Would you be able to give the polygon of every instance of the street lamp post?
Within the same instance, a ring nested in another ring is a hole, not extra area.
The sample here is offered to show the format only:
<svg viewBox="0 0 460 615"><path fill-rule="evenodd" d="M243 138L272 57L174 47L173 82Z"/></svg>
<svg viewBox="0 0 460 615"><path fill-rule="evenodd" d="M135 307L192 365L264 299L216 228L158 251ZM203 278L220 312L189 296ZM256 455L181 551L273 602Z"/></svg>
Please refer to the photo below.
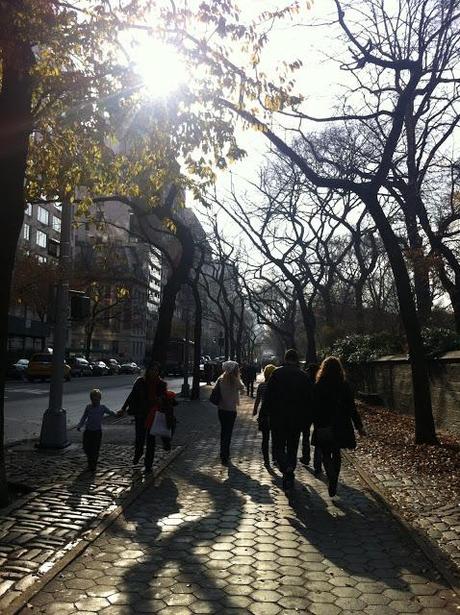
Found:
<svg viewBox="0 0 460 615"><path fill-rule="evenodd" d="M66 413L62 406L65 354L67 335L69 311L69 275L71 264L71 241L72 207L69 202L63 202L62 207L60 256L59 254L60 277L56 290L55 319L53 338L52 372L50 384L49 405L43 416L40 437L39 448L54 449L61 449L69 445L66 427Z"/></svg>

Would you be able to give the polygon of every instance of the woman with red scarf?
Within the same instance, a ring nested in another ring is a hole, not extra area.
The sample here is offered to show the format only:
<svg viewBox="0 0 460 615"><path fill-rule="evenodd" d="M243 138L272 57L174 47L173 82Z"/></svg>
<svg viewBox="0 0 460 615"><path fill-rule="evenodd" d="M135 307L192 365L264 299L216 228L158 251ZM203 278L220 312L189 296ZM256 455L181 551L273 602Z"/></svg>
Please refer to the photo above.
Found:
<svg viewBox="0 0 460 615"><path fill-rule="evenodd" d="M146 450L144 463L146 472L151 473L155 450L155 437L149 433L156 412L161 411L171 414L172 404L168 403L167 384L160 376L160 363L151 363L143 376L137 379L131 392L120 410L134 416L135 422L135 450L133 464L137 464L143 455L146 443ZM171 446L171 438L162 438L165 450L169 450Z"/></svg>

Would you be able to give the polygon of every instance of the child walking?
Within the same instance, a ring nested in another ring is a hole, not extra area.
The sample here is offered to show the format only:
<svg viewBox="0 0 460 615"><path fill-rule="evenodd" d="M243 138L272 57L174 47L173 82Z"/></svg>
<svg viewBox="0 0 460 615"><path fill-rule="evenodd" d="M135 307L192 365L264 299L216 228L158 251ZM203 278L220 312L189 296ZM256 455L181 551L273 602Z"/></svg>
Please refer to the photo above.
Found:
<svg viewBox="0 0 460 615"><path fill-rule="evenodd" d="M83 436L83 449L87 457L88 463L88 469L93 472L96 470L102 438L102 419L104 415L118 416L117 414L105 406L100 403L102 396L100 389L93 389L90 393L91 404L86 407L82 417L77 427L78 432L86 424Z"/></svg>

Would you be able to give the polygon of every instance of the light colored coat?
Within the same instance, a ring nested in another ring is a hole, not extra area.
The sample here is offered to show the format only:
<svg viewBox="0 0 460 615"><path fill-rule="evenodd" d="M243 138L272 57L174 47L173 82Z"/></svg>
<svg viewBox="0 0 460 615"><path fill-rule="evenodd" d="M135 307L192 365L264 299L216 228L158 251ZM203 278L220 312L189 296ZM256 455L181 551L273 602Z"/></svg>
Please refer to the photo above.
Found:
<svg viewBox="0 0 460 615"><path fill-rule="evenodd" d="M241 381L229 382L221 375L218 380L220 391L220 399L218 407L221 410L232 412L236 412L240 402L240 391L244 391L244 385Z"/></svg>

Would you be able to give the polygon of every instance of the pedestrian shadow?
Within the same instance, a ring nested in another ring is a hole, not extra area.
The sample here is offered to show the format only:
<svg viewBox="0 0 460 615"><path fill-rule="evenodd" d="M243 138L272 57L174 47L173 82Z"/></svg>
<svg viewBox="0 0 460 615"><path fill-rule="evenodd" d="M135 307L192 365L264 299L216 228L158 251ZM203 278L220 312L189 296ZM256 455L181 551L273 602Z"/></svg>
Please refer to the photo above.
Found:
<svg viewBox="0 0 460 615"><path fill-rule="evenodd" d="M262 483L258 480L253 478L248 474L239 469L237 466L231 463L228 469L228 477L224 483L237 491L247 493L252 501L259 504L272 504L273 500L270 491L270 486Z"/></svg>
<svg viewBox="0 0 460 615"><path fill-rule="evenodd" d="M414 596L409 583L415 577L434 582L449 590L448 584L440 582L439 576L419 549L380 505L363 491L341 482L339 487L341 499L328 504L314 488L300 488L291 496L290 503L294 516L288 517L290 524L309 544L313 545L329 564L331 577L341 575L350 577L357 581L374 583L383 591L387 589L398 591L398 600L409 600Z"/></svg>
<svg viewBox="0 0 460 615"><path fill-rule="evenodd" d="M224 544L236 534L242 518L245 498L236 492L235 480L239 488L244 489L249 477L242 472L233 473L233 478L222 481L207 474L183 472L177 479L186 482L209 499L207 510L203 510L203 504L197 503L198 508L190 515L190 506L187 514L191 519L187 520L181 512L177 484L170 478L163 479L154 489L158 492L158 500L152 493L144 494L135 509L126 511L124 517L129 527L136 523L134 542L132 532L118 523L113 524L112 534L135 543L141 545L143 556L129 565L123 574L120 586L127 597L124 612L131 614L143 609L156 612L167 605L172 608L186 607L192 601L199 601L216 608L202 612L218 612L239 606L236 598L226 594L220 584L225 570L233 564L225 553L212 551L211 545L220 541ZM169 588L178 583L182 593L172 593Z"/></svg>

